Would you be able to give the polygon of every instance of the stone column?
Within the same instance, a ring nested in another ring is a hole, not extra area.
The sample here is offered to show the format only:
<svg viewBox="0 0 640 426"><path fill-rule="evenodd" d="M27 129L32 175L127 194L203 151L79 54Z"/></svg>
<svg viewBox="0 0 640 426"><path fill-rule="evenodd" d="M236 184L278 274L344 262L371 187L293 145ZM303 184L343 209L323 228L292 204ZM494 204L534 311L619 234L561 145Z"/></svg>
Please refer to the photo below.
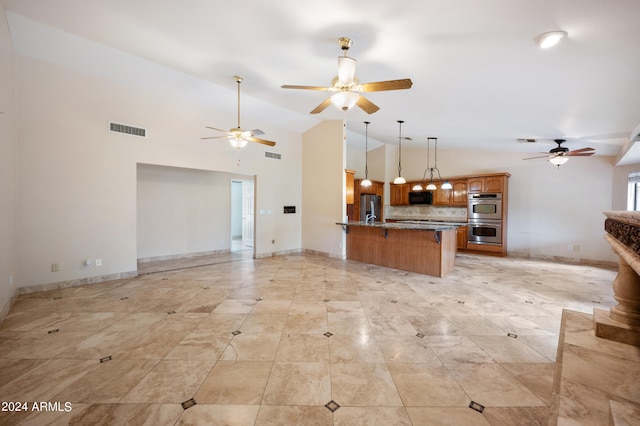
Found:
<svg viewBox="0 0 640 426"><path fill-rule="evenodd" d="M640 347L640 212L610 211L604 213L607 218L605 221L606 239L619 257L619 267L618 274L613 283L614 298L619 302L607 315L605 310L594 309L594 322L596 336L635 345Z"/></svg>

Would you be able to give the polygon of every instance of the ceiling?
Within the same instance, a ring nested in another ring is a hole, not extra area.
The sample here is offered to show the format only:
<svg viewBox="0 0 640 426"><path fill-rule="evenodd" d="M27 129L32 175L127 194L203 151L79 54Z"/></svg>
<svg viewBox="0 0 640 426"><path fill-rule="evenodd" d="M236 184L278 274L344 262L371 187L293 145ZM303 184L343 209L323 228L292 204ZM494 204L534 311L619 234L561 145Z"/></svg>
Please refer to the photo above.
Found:
<svg viewBox="0 0 640 426"><path fill-rule="evenodd" d="M249 0L227 1L193 0L186 2L162 0L0 0L9 14L18 15L234 90L233 74L244 76L243 93L304 116L326 98L327 92L281 89L283 84L328 86L337 71L337 59L342 53L336 39L344 35L354 41L348 55L358 60L356 75L361 82L412 78L412 89L366 94L381 109L371 116L356 108L345 113L331 107L314 117L321 120L347 118L348 130L364 134L364 120L370 121L369 137L385 143L398 144L398 119L404 120L403 135L413 138L412 145L426 144L426 137L439 137L439 148L466 148L532 152L554 148L553 138L566 138L568 149L592 146L598 155L620 156L628 150L623 162L640 162L640 152L629 145L629 136L640 122L640 54L640 1L636 0L407 0L399 3L382 0L325 0L319 3L296 0ZM569 36L553 49L540 50L533 40L538 34L553 30L565 30ZM518 143L517 138L535 138L537 143Z"/></svg>

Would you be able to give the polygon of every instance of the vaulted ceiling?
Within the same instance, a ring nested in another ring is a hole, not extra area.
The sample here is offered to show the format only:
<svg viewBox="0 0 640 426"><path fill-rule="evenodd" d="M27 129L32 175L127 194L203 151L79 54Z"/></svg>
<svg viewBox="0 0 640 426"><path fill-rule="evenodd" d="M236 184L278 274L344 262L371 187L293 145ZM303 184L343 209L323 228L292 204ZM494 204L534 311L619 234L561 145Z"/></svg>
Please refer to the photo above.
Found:
<svg viewBox="0 0 640 426"><path fill-rule="evenodd" d="M412 89L369 93L366 97L381 108L371 116L356 107L345 113L332 107L313 117L319 120L346 118L349 130L364 134L363 120L371 121L369 137L385 143L397 144L398 129L396 119L404 120L403 134L413 138L413 144L425 144L427 136L439 137L440 148L471 148L529 152L546 151L555 146L551 139L566 138L569 149L592 146L598 155L621 155L629 146L629 136L640 122L640 54L640 0L410 0L399 2L380 0L328 0L313 2L294 0L243 0L231 1L191 0L184 2L161 0L1 0L9 15L24 17L234 90L233 74L244 76L243 93L305 116L327 97L327 92L281 89L282 84L329 86L337 70L337 59L342 53L336 39L345 35L354 41L348 56L358 60L356 75L362 83L410 77L413 83ZM533 42L536 35L553 30L564 30L568 36L552 49L542 50ZM519 138L537 139L536 143L520 143Z"/></svg>

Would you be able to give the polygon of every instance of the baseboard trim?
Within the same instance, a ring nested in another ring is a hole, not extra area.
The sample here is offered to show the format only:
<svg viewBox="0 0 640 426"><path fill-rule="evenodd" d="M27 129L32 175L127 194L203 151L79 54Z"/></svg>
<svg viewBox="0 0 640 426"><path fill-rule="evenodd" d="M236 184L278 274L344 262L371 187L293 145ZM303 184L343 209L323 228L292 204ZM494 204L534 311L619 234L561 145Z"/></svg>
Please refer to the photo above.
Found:
<svg viewBox="0 0 640 426"><path fill-rule="evenodd" d="M131 278L138 276L138 270L134 271L110 274L65 281L27 286L18 288L18 295L45 291L56 290L90 284L94 284L109 281Z"/></svg>
<svg viewBox="0 0 640 426"><path fill-rule="evenodd" d="M8 301L2 308L0 311L0 324L2 323L9 313L18 296L19 292L17 287L13 292Z"/></svg>

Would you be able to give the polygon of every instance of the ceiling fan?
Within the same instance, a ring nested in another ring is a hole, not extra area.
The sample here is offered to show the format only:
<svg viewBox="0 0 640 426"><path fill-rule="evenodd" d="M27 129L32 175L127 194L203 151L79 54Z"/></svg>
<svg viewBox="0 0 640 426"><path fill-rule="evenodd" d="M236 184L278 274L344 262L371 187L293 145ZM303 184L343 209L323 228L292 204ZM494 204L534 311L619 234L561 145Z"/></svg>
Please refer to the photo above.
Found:
<svg viewBox="0 0 640 426"><path fill-rule="evenodd" d="M554 141L558 146L550 150L548 154L543 156L529 157L523 159L525 160L541 158L547 158L553 164L559 166L567 162L570 159L567 157L588 156L594 155L595 151L593 148L583 148L575 150L570 151L567 147L561 145L567 140L563 139L554 139Z"/></svg>
<svg viewBox="0 0 640 426"><path fill-rule="evenodd" d="M225 133L227 135L221 136L204 137L200 139L206 139L227 138L233 147L240 148L246 146L248 142L254 142L270 146L275 146L276 142L258 138L255 135L262 135L265 133L258 129L248 130L243 130L240 125L240 85L244 78L237 76L233 76L237 84L238 109L237 116L237 127L232 128L228 131L209 126L205 126L206 128Z"/></svg>
<svg viewBox="0 0 640 426"><path fill-rule="evenodd" d="M309 113L314 114L320 113L332 103L337 107L345 111L351 109L355 104L369 114L375 113L380 108L365 97L360 93L394 90L407 89L412 88L412 81L408 79L393 80L365 83L361 84L355 76L356 60L347 56L347 52L352 44L352 39L345 37L340 37L338 42L343 52L343 56L338 57L338 75L334 77L329 87L317 86L283 85L281 87L287 89L298 89L335 92L332 96L328 98Z"/></svg>

